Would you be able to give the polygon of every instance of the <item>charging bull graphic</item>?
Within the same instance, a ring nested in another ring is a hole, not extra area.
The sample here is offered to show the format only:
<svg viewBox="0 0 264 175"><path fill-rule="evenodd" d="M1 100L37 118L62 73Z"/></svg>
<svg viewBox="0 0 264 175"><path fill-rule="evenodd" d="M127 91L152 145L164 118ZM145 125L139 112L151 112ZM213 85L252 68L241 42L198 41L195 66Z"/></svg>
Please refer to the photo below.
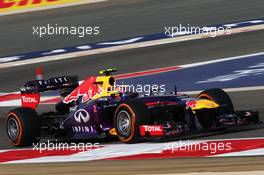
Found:
<svg viewBox="0 0 264 175"><path fill-rule="evenodd" d="M64 98L63 102L67 104L71 102L76 101L80 98L78 97L82 97L82 103L86 102L91 99L96 95L100 94L102 92L102 88L97 84L95 84L97 80L97 77L89 77L78 87L67 96Z"/></svg>

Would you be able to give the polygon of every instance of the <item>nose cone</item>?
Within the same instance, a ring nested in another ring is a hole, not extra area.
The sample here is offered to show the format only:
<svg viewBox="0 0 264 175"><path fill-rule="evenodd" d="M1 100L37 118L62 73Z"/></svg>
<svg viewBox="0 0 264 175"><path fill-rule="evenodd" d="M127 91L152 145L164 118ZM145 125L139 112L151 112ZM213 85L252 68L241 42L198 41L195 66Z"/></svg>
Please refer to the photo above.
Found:
<svg viewBox="0 0 264 175"><path fill-rule="evenodd" d="M205 99L200 99L198 100L193 101L189 101L185 104L188 106L193 110L203 109L205 108L210 109L219 107L219 105L213 101Z"/></svg>

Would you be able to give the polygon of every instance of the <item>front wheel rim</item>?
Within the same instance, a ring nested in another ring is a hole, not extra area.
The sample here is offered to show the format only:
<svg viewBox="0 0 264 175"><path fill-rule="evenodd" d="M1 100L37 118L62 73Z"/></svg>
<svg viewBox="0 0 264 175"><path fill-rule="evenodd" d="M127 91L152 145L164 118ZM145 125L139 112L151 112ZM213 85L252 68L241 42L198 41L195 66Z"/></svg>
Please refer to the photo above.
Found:
<svg viewBox="0 0 264 175"><path fill-rule="evenodd" d="M117 116L117 128L119 133L123 136L128 137L130 135L131 125L131 117L129 113L127 111L123 110L119 112Z"/></svg>

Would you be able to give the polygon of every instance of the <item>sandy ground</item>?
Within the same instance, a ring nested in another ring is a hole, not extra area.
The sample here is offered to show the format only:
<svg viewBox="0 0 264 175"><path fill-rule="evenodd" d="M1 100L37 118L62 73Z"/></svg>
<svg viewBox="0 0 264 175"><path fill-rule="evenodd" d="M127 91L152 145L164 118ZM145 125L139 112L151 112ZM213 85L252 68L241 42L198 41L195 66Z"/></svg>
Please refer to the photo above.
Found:
<svg viewBox="0 0 264 175"><path fill-rule="evenodd" d="M113 161L109 160L99 161L84 162L68 163L60 163L38 164L12 164L0 165L0 174L11 175L26 175L35 174L42 175L47 174L68 175L77 174L75 175L99 174L103 175L108 174L118 175L119 174L157 174L176 173L199 172L221 172L254 171L263 171L264 169L263 163L264 157L231 157L229 158L192 158L170 159L141 160L125 161Z"/></svg>

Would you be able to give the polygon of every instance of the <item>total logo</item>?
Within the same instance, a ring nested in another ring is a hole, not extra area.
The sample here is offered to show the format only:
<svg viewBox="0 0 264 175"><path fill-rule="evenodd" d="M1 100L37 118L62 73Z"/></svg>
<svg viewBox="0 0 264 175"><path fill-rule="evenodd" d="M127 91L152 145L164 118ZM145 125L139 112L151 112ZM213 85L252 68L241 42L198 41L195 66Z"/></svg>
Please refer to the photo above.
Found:
<svg viewBox="0 0 264 175"><path fill-rule="evenodd" d="M81 122L87 123L90 119L90 114L84 109L79 109L79 110L75 112L74 117L75 121L79 123L83 123Z"/></svg>
<svg viewBox="0 0 264 175"><path fill-rule="evenodd" d="M161 125L141 125L140 128L140 132L141 136L146 136L146 132L147 133L152 136L162 136L163 134L163 126Z"/></svg>
<svg viewBox="0 0 264 175"><path fill-rule="evenodd" d="M161 126L155 126L143 125L142 128L143 126L144 130L148 132L159 131L159 132L162 131Z"/></svg>
<svg viewBox="0 0 264 175"><path fill-rule="evenodd" d="M25 103L36 103L39 102L35 99L37 98L29 97L22 96L22 101Z"/></svg>
<svg viewBox="0 0 264 175"><path fill-rule="evenodd" d="M31 5L36 5L46 3L60 1L58 0L0 0L0 9L9 8L16 6L19 7Z"/></svg>
<svg viewBox="0 0 264 175"><path fill-rule="evenodd" d="M37 109L36 108L38 105L40 101L40 95L38 94L23 94L22 93L21 98L22 107L28 107L33 109Z"/></svg>

